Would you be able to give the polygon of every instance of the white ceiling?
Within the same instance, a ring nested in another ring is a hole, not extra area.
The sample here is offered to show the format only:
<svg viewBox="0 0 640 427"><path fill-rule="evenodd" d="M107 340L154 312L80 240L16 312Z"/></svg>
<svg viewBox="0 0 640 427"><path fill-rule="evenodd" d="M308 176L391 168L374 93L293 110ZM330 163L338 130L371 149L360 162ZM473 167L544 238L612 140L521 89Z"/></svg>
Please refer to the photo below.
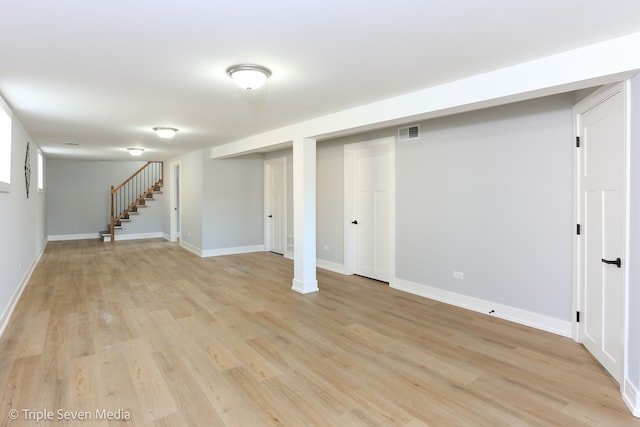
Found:
<svg viewBox="0 0 640 427"><path fill-rule="evenodd" d="M201 148L207 148L326 114L640 31L640 0L343 0L301 1L287 0L182 1L154 0L115 0L99 2L83 0L3 0L0 6L0 94L49 158L130 159L124 148L138 146L145 148L144 160L164 160ZM236 87L224 72L228 66L246 62L268 66L274 74L263 88L247 92ZM181 129L173 140L159 140L150 129L155 126L172 126ZM77 147L66 146L66 142L80 143Z"/></svg>

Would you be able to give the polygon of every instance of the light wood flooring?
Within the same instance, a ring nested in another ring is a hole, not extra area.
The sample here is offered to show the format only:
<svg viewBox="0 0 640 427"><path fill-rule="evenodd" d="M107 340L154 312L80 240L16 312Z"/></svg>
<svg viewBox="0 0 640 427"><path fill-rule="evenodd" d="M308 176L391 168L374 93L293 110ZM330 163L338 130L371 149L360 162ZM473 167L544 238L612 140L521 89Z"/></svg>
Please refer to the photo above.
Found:
<svg viewBox="0 0 640 427"><path fill-rule="evenodd" d="M640 419L632 418L616 385L584 349L572 340L393 290L380 282L318 270L320 292L303 296L291 290L292 262L269 252L202 259L164 240L106 243L95 241L50 242L0 340L0 425L165 426L563 426L640 426ZM38 422L24 419L42 410L54 412L53 420ZM131 419L112 422L96 418L107 410ZM92 421L61 421L81 414Z"/></svg>

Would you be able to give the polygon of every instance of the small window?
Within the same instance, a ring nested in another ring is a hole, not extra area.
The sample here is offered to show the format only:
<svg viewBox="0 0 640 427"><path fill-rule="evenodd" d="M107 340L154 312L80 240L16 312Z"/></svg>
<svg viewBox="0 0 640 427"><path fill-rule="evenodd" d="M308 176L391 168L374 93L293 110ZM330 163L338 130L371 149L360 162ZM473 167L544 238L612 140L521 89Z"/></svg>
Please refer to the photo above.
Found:
<svg viewBox="0 0 640 427"><path fill-rule="evenodd" d="M37 172L38 178L37 177L38 187L37 189L39 193L44 191L44 159L41 151L38 150L37 155Z"/></svg>
<svg viewBox="0 0 640 427"><path fill-rule="evenodd" d="M11 134L12 124L12 117L8 108L0 97L0 192L10 192L11 174L11 152L12 138Z"/></svg>

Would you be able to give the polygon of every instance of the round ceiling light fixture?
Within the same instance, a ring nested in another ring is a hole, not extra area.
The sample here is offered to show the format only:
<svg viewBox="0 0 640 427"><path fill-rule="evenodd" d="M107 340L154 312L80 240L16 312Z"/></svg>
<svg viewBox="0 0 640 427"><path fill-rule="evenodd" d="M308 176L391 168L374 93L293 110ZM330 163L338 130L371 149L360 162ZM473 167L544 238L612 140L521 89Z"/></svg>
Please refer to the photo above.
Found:
<svg viewBox="0 0 640 427"><path fill-rule="evenodd" d="M271 71L267 68L262 66L251 64L240 64L229 67L226 71L227 73L238 86L247 90L256 89L263 85L271 75Z"/></svg>
<svg viewBox="0 0 640 427"><path fill-rule="evenodd" d="M144 151L144 149L140 148L127 148L127 152L128 151L130 155L137 157L137 156L141 156Z"/></svg>
<svg viewBox="0 0 640 427"><path fill-rule="evenodd" d="M173 138L176 133L178 129L170 127L154 127L153 129L159 138L168 139Z"/></svg>

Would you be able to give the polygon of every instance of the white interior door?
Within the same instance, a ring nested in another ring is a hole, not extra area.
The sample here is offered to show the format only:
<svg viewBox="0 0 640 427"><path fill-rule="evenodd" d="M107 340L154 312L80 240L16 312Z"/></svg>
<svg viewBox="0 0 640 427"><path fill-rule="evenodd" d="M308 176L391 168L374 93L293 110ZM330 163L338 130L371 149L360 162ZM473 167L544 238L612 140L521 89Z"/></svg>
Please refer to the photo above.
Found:
<svg viewBox="0 0 640 427"><path fill-rule="evenodd" d="M625 296L625 204L626 149L625 124L625 97L623 86L619 84L614 91L594 95L597 97L580 104L583 111L577 110L577 131L580 142L578 167L579 175L579 211L581 225L579 262L581 267L579 273L581 301L580 338L584 345L620 384L623 377Z"/></svg>
<svg viewBox="0 0 640 427"><path fill-rule="evenodd" d="M390 278L392 185L391 168L391 146L394 140L385 139L362 142L345 146L345 158L350 188L348 192L346 207L346 219L352 239L352 247L347 249L351 254L353 268L352 272L356 274L387 282Z"/></svg>
<svg viewBox="0 0 640 427"><path fill-rule="evenodd" d="M286 157L265 161L265 250L284 255L286 246Z"/></svg>
<svg viewBox="0 0 640 427"><path fill-rule="evenodd" d="M177 241L181 236L181 182L180 184L181 176L181 162L172 162L170 165L170 207L171 211L170 218L170 241Z"/></svg>

